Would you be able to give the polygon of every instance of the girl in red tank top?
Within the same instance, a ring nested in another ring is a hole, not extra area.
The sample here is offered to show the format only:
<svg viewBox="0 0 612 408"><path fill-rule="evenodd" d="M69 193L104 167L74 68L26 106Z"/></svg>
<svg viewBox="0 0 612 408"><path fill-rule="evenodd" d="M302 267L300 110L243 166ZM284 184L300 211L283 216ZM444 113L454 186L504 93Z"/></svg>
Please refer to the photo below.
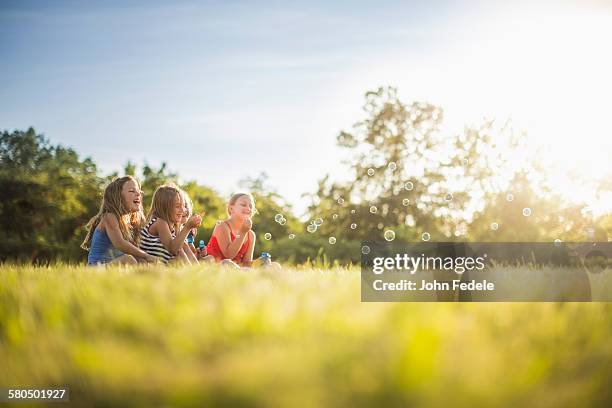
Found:
<svg viewBox="0 0 612 408"><path fill-rule="evenodd" d="M249 194L243 193L233 194L229 202L227 210L229 217L227 220L217 223L214 229L213 234L206 248L209 255L211 255L219 262L229 263L238 266L250 267L253 260L253 255L255 240L255 234L252 230L252 222L251 218L253 214L255 205L253 197Z"/></svg>

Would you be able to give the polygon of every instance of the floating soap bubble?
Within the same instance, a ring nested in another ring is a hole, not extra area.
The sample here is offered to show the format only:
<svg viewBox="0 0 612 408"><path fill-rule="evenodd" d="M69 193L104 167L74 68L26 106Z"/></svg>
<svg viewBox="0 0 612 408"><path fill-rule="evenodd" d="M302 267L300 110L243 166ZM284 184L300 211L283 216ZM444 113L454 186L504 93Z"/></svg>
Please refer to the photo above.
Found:
<svg viewBox="0 0 612 408"><path fill-rule="evenodd" d="M370 212L370 213L374 214L377 213L378 210L376 206L371 206L369 210Z"/></svg>
<svg viewBox="0 0 612 408"><path fill-rule="evenodd" d="M395 162L390 162L388 165L389 170L394 171L396 170L397 166Z"/></svg>
<svg viewBox="0 0 612 408"><path fill-rule="evenodd" d="M449 202L453 200L453 194L451 193L447 193L445 196L445 201Z"/></svg>
<svg viewBox="0 0 612 408"><path fill-rule="evenodd" d="M506 199L508 202L512 202L514 199L514 198L513 194L510 193L506 195Z"/></svg>
<svg viewBox="0 0 612 408"><path fill-rule="evenodd" d="M362 254L366 255L370 253L371 251L370 247L366 245L365 245L363 246L362 246L361 250Z"/></svg>
<svg viewBox="0 0 612 408"><path fill-rule="evenodd" d="M467 166L469 163L469 159L467 158L463 158L462 160L462 164L465 166Z"/></svg>
<svg viewBox="0 0 612 408"><path fill-rule="evenodd" d="M413 183L409 181L404 184L404 188L409 191L414 189L414 185Z"/></svg>
<svg viewBox="0 0 612 408"><path fill-rule="evenodd" d="M317 227L323 224L323 219L321 218L316 218L318 219L314 220L314 223Z"/></svg>
<svg viewBox="0 0 612 408"><path fill-rule="evenodd" d="M392 230L386 230L384 233L384 237L386 241L393 241L395 238L395 232Z"/></svg>
<svg viewBox="0 0 612 408"><path fill-rule="evenodd" d="M423 241L429 241L430 239L430 234L428 232L424 232L421 237Z"/></svg>
<svg viewBox="0 0 612 408"><path fill-rule="evenodd" d="M491 229L495 231L498 230L499 226L498 223L494 222L492 224L491 222L491 226L490 224Z"/></svg>
<svg viewBox="0 0 612 408"><path fill-rule="evenodd" d="M384 228L384 224L382 223L378 223L377 226L378 229L381 230Z"/></svg>
<svg viewBox="0 0 612 408"><path fill-rule="evenodd" d="M281 223L279 222L284 218L282 214L276 214L274 219L277 223Z"/></svg>
<svg viewBox="0 0 612 408"><path fill-rule="evenodd" d="M344 200L341 196L340 199L339 197L337 201L340 205L344 204Z"/></svg>
<svg viewBox="0 0 612 408"><path fill-rule="evenodd" d="M292 233L288 235L288 238L292 240L295 238L295 234Z"/></svg>
<svg viewBox="0 0 612 408"><path fill-rule="evenodd" d="M333 214L332 216L332 220L333 218L334 220L338 218L338 214Z"/></svg>
<svg viewBox="0 0 612 408"><path fill-rule="evenodd" d="M280 225L285 225L287 221L285 218L282 218L279 222Z"/></svg>
<svg viewBox="0 0 612 408"><path fill-rule="evenodd" d="M332 236L333 237L330 237L328 241L330 243L328 244L334 245L336 242L336 238Z"/></svg>
<svg viewBox="0 0 612 408"><path fill-rule="evenodd" d="M307 227L307 231L310 233L313 233L317 230L317 226L314 224L309 224Z"/></svg>
<svg viewBox="0 0 612 408"><path fill-rule="evenodd" d="M357 228L357 224L356 223L352 223L350 226L350 228L354 230L355 229Z"/></svg>
<svg viewBox="0 0 612 408"><path fill-rule="evenodd" d="M272 236L271 233L265 233L264 235L264 239L269 240L273 237Z"/></svg>
<svg viewBox="0 0 612 408"><path fill-rule="evenodd" d="M409 206L410 202L410 200L406 198L402 200L402 204L405 206Z"/></svg>
<svg viewBox="0 0 612 408"><path fill-rule="evenodd" d="M353 209L352 211L351 209L351 214L355 214L356 212L357 211Z"/></svg>
<svg viewBox="0 0 612 408"><path fill-rule="evenodd" d="M368 176L373 176L375 174L375 170L371 168L370 167L367 171Z"/></svg>
<svg viewBox="0 0 612 408"><path fill-rule="evenodd" d="M530 208L527 207L522 210L522 214L526 217L530 216L532 212Z"/></svg>
<svg viewBox="0 0 612 408"><path fill-rule="evenodd" d="M557 239L554 240L554 245L557 247L561 246L562 240L561 240L557 238Z"/></svg>
<svg viewBox="0 0 612 408"><path fill-rule="evenodd" d="M449 203L448 208L450 209L454 209L454 205L451 201L451 203Z"/></svg>

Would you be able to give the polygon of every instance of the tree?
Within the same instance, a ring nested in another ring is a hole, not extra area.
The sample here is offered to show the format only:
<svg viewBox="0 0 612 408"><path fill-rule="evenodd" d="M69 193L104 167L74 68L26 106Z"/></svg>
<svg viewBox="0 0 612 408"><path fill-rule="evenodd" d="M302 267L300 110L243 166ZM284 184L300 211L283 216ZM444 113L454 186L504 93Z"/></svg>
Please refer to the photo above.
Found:
<svg viewBox="0 0 612 408"><path fill-rule="evenodd" d="M86 253L79 248L83 236L82 227L97 210L101 197L101 190L104 180L98 176L96 166L90 158L80 160L76 152L69 148L51 145L47 139L31 128L26 131L2 132L0 136L0 189L2 196L0 203L0 259L18 259L34 261L56 259L77 260L84 259Z"/></svg>

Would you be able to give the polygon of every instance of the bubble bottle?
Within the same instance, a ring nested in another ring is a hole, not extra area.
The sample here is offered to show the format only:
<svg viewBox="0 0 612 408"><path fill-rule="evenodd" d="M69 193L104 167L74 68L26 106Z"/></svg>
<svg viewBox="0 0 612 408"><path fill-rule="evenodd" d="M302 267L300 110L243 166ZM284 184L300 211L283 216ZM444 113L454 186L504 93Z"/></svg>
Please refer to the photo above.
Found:
<svg viewBox="0 0 612 408"><path fill-rule="evenodd" d="M271 263L271 255L267 252L262 252L260 257L257 259L253 261L253 266L260 266L267 265Z"/></svg>
<svg viewBox="0 0 612 408"><path fill-rule="evenodd" d="M204 239L199 241L198 250L198 257L201 258L205 257L208 255L207 252Z"/></svg>

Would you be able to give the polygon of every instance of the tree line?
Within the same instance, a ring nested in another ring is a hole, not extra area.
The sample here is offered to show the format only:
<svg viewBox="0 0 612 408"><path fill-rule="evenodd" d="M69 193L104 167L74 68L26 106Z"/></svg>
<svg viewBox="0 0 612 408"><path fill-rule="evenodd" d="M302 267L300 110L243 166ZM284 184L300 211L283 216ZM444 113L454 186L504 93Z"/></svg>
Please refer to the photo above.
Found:
<svg viewBox="0 0 612 408"><path fill-rule="evenodd" d="M425 102L402 103L393 87L383 87L365 94L364 118L347 131L339 132L336 143L351 153L347 163L353 175L351 182L335 182L328 174L319 181L317 191L303 194L309 202L305 223L267 184L266 174L243 180L240 187L255 194L258 213L253 220L258 239L256 251L267 251L281 261L299 263L315 259L345 263L359 261L361 242L391 238L406 241L553 241L607 240L612 234L612 213L596 216L586 204L567 202L546 183L545 170L538 166L537 154L526 155L528 140L525 134L514 130L510 121L500 124L490 119L467 127L457 135L448 135L441 131L444 115L442 108ZM54 261L83 262L87 255L79 246L84 236L84 225L97 211L105 184L118 175L134 175L142 182L146 210L156 186L174 181L190 194L196 212L207 211L197 239L209 240L215 221L225 217L226 199L213 189L193 181L183 181L162 162L158 167L127 162L121 172L103 175L91 158L82 158L71 148L52 144L50 140L32 129L3 131L0 136L0 259L36 263ZM602 178L596 188L600 194L610 190L612 177Z"/></svg>

